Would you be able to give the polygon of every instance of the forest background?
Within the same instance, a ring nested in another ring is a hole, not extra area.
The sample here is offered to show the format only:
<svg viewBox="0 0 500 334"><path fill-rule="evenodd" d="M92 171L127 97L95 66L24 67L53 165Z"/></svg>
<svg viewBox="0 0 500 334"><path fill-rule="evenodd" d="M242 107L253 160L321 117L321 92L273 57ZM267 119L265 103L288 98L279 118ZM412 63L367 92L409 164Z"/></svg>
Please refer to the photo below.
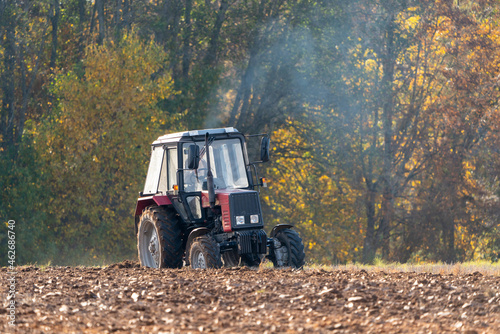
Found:
<svg viewBox="0 0 500 334"><path fill-rule="evenodd" d="M7 220L15 220L17 263L100 264L137 257L132 216L137 196L144 183L152 141L163 133L211 127L233 126L246 134L268 132L272 140L272 161L260 172L270 180L270 187L262 191L266 224L293 223L303 238L309 263L333 264L352 262L372 263L376 259L401 262L486 260L497 261L500 255L500 110L500 5L499 1L407 0L0 0L0 193L1 249L7 249Z"/></svg>

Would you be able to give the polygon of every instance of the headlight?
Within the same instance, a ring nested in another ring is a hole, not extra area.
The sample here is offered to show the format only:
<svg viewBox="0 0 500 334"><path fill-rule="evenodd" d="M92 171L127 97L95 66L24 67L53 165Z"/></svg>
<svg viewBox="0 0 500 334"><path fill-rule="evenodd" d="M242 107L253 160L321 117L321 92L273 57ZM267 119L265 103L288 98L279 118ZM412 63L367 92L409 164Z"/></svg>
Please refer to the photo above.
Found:
<svg viewBox="0 0 500 334"><path fill-rule="evenodd" d="M255 214L250 216L250 220L251 224L255 224L259 223L259 215Z"/></svg>
<svg viewBox="0 0 500 334"><path fill-rule="evenodd" d="M236 216L236 224L239 225L245 224L245 220L244 216Z"/></svg>

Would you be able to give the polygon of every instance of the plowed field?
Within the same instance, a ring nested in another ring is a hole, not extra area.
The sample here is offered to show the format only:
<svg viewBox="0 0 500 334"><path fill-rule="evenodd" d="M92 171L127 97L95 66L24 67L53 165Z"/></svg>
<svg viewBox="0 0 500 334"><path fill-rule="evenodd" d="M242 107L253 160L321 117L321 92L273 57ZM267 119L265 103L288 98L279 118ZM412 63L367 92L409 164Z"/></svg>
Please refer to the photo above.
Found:
<svg viewBox="0 0 500 334"><path fill-rule="evenodd" d="M18 269L16 288L16 327L9 326L7 308L7 268L0 268L0 281L6 286L0 291L2 298L0 332L53 333L138 333L157 332L170 333L205 332L228 333L294 333L298 332L343 333L500 333L500 277L480 274L439 275L435 274L332 269L285 270L236 268L215 270L165 269L160 270L141 268L135 263L125 262L102 268L92 267L22 267Z"/></svg>

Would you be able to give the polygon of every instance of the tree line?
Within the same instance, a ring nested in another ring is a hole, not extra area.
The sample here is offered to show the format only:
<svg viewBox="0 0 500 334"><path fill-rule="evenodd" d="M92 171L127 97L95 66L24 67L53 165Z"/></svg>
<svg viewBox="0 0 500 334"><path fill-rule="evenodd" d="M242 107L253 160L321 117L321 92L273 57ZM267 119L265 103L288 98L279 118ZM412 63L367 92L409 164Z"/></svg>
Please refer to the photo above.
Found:
<svg viewBox="0 0 500 334"><path fill-rule="evenodd" d="M64 0L14 1L0 0L0 147L1 221L16 220L19 263L93 264L135 257L132 213L147 170L151 141L167 132L232 125L244 133L271 133L273 161L261 172L270 178L270 187L262 191L267 224L293 223L304 238L308 260L317 263L373 262L377 258L398 262L439 261L450 262L478 259L497 260L500 255L499 146L500 8L496 1L360 0L353 1L271 0ZM6 233L1 233L0 245L7 245Z"/></svg>

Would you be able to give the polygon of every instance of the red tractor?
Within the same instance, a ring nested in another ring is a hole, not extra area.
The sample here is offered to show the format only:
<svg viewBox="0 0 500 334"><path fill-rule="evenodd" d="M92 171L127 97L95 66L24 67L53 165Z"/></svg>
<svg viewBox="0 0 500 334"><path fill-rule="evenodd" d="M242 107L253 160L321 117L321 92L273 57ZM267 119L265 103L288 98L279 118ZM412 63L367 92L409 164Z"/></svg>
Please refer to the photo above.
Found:
<svg viewBox="0 0 500 334"><path fill-rule="evenodd" d="M260 161L249 162L245 136L233 128L222 128L181 132L162 136L152 143L152 153L144 189L139 196L135 212L135 229L137 237L139 259L142 266L157 268L181 268L184 264L196 268L215 268L241 265L258 266L265 256L277 267L303 267L305 258L304 247L301 238L291 225L283 224L275 226L268 237L265 231L259 195L255 189L266 184L258 178L256 164L268 161L270 141L268 135L261 135Z"/></svg>

